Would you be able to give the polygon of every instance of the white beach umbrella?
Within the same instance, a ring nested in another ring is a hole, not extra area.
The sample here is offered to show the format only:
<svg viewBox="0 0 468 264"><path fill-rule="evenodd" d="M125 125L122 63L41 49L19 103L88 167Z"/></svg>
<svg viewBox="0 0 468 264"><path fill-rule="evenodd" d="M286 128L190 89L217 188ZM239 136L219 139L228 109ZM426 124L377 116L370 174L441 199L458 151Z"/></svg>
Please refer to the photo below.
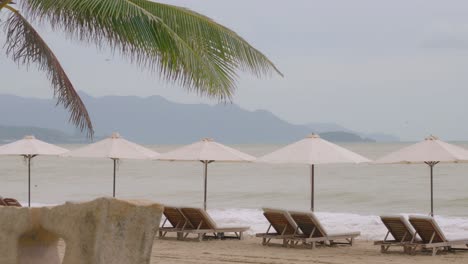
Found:
<svg viewBox="0 0 468 264"><path fill-rule="evenodd" d="M117 161L121 159L139 159L143 160L146 159L150 160L158 157L160 154L144 147L124 139L118 133L114 133L109 137L100 141L75 150L69 152L62 156L69 157L94 158L108 158L113 160L113 197L115 197L116 179L116 169Z"/></svg>
<svg viewBox="0 0 468 264"><path fill-rule="evenodd" d="M370 162L370 160L360 155L346 149L321 138L317 134L312 134L301 140L286 146L262 157L257 160L260 162L290 164L306 164L311 166L311 210L314 211L314 165L325 164L348 163L361 163Z"/></svg>
<svg viewBox="0 0 468 264"><path fill-rule="evenodd" d="M28 205L30 208L31 200L31 190L30 186L31 178L31 159L39 155L57 156L62 154L68 152L68 150L36 139L34 136L27 136L22 139L8 144L0 147L0 155L22 156L27 159L28 165Z"/></svg>
<svg viewBox="0 0 468 264"><path fill-rule="evenodd" d="M255 157L249 155L229 147L216 142L211 139L206 138L194 143L177 149L173 151L163 154L156 159L166 161L201 161L204 165L204 208L206 211L207 185L207 176L208 164L216 161L225 162L251 162L255 160Z"/></svg>
<svg viewBox="0 0 468 264"><path fill-rule="evenodd" d="M391 153L375 161L376 164L427 164L430 168L431 202L431 216L433 216L433 167L439 163L453 163L468 162L468 150L462 148L445 142L440 140L436 137L431 135L421 142L414 144Z"/></svg>

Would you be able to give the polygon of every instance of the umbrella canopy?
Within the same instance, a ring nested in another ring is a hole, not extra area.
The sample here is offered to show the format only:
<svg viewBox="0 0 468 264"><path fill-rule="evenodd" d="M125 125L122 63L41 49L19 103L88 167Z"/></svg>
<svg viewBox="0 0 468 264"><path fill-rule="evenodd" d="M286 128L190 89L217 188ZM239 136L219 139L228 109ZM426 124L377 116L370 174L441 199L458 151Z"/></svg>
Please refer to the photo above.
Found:
<svg viewBox="0 0 468 264"><path fill-rule="evenodd" d="M117 161L121 159L152 159L157 158L160 154L156 152L124 139L118 133L114 133L109 137L100 141L75 150L68 152L62 156L69 157L96 158L108 158L113 160L114 169L113 172L113 197L115 197L116 173L116 169Z"/></svg>
<svg viewBox="0 0 468 264"><path fill-rule="evenodd" d="M440 140L436 137L431 135L421 142L414 144L391 153L375 161L376 164L426 164L430 167L431 195L431 214L433 217L433 167L439 163L453 163L468 162L468 150L462 148L445 142Z"/></svg>
<svg viewBox="0 0 468 264"><path fill-rule="evenodd" d="M22 156L26 158L28 162L28 206L30 206L31 198L31 190L30 186L31 172L31 159L39 155L45 155L54 156L63 154L69 151L68 150L39 140L32 136L27 136L22 139L2 146L0 148L0 155Z"/></svg>
<svg viewBox="0 0 468 264"><path fill-rule="evenodd" d="M228 162L253 162L256 158L252 156L216 142L209 138L205 138L200 141L191 144L161 155L157 160L170 161L201 161L204 165L204 208L206 211L207 189L207 176L208 164L215 161Z"/></svg>
<svg viewBox="0 0 468 264"><path fill-rule="evenodd" d="M161 155L157 160L174 161L211 161L234 162L250 162L255 160L256 158L252 156L216 142L209 138L206 138L194 143L186 146L184 146L172 151Z"/></svg>
<svg viewBox="0 0 468 264"><path fill-rule="evenodd" d="M314 211L314 165L323 164L350 163L356 164L361 163L370 162L370 160L358 154L332 143L321 138L317 134L312 134L301 140L286 146L271 153L259 158L258 161L270 163L299 164L306 164L311 166L311 210Z"/></svg>

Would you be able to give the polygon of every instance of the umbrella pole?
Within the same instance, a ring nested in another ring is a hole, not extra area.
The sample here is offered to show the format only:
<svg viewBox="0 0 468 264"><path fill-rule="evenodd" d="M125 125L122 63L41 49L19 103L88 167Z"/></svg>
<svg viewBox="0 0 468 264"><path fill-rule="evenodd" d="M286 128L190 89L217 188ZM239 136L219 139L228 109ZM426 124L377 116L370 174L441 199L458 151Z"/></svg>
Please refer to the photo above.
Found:
<svg viewBox="0 0 468 264"><path fill-rule="evenodd" d="M431 190L431 214L432 218L434 216L433 209L433 166L435 166L431 164L430 167L430 174L431 180L430 178Z"/></svg>
<svg viewBox="0 0 468 264"><path fill-rule="evenodd" d="M27 156L28 162L28 207L31 207L31 156L29 155Z"/></svg>
<svg viewBox="0 0 468 264"><path fill-rule="evenodd" d="M311 168L311 211L314 211L314 166L312 163Z"/></svg>
<svg viewBox="0 0 468 264"><path fill-rule="evenodd" d="M431 202L431 210L430 214L433 218L434 215L433 206L433 167L440 162L425 162L430 168L430 184Z"/></svg>
<svg viewBox="0 0 468 264"><path fill-rule="evenodd" d="M204 165L204 210L206 210L207 206L207 177L208 165L208 161L203 161Z"/></svg>
<svg viewBox="0 0 468 264"><path fill-rule="evenodd" d="M113 159L113 196L115 199L116 187L116 159Z"/></svg>

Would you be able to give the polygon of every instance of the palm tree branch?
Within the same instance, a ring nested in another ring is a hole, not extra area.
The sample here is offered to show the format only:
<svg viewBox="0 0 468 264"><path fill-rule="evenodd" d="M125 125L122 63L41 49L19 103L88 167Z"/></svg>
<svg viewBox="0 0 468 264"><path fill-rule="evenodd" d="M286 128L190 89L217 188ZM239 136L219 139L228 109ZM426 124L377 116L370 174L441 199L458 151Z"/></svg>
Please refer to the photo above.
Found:
<svg viewBox="0 0 468 264"><path fill-rule="evenodd" d="M13 0L3 0L5 1L0 0L0 10L9 4L11 4L9 3Z"/></svg>
<svg viewBox="0 0 468 264"><path fill-rule="evenodd" d="M262 54L233 32L205 17L187 9L160 4L145 0L23 0L23 9L33 18L50 21L53 27L59 27L81 40L92 41L100 47L108 44L113 50L117 50L133 62L145 67L158 70L161 76L169 80L175 81L189 89L194 90L202 94L214 96L221 99L230 97L235 86L236 70L248 68L258 75L265 73L272 69L279 73L272 63Z"/></svg>
<svg viewBox="0 0 468 264"><path fill-rule="evenodd" d="M57 99L57 104L62 104L71 114L69 120L83 131L84 129L91 138L94 134L92 123L85 106L81 100L74 87L57 58L46 43L30 23L18 12L13 11L5 23L6 39L5 47L7 55L17 63L28 67L34 63L38 65L38 69L46 72L54 90L54 95Z"/></svg>
<svg viewBox="0 0 468 264"><path fill-rule="evenodd" d="M211 19L205 16L188 9L166 4L143 0L129 0L144 8L162 20L179 35L181 35L185 38L189 38L197 35L203 41L209 43L209 47L216 49L223 55L229 56L247 69L258 75L266 73L271 69L281 75L281 73L268 58L252 46L235 32L215 22Z"/></svg>

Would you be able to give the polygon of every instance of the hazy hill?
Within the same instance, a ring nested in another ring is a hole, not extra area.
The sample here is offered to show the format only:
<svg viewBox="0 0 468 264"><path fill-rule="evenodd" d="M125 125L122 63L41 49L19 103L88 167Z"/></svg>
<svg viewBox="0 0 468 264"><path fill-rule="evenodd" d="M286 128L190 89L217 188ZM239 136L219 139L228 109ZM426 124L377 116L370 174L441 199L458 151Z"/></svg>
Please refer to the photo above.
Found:
<svg viewBox="0 0 468 264"><path fill-rule="evenodd" d="M352 141L359 140L359 138L364 141L390 142L397 142L401 140L396 136L384 133L369 133L369 134L353 131L340 125L332 123L315 122L306 124L306 126L317 133L332 132L337 132L338 136L337 141L342 141L346 139L347 142ZM336 138L336 136L332 134L327 136L331 139ZM340 133L345 132L347 133Z"/></svg>
<svg viewBox="0 0 468 264"><path fill-rule="evenodd" d="M331 132L326 132L320 133L320 136L325 139L334 142L376 142L376 140L368 138L363 138L360 136L356 134L348 132L338 131L329 131Z"/></svg>
<svg viewBox="0 0 468 264"><path fill-rule="evenodd" d="M221 104L212 106L204 104L183 104L171 102L159 96L153 96L144 98L132 96L108 96L96 98L80 93L92 118L97 136L109 135L112 131L117 131L126 138L142 143L180 144L192 142L205 137L210 137L225 143L285 143L300 139L315 131L307 126L291 124L264 110L250 111L245 110L233 104ZM4 126L14 126L43 127L62 131L71 135L76 134L74 127L68 123L68 114L60 107L55 107L55 101L46 99L28 98L9 95L0 95L0 113L9 113L0 115L0 124ZM344 133L340 131L332 135L333 141L364 141L359 135L350 136L350 132Z"/></svg>
<svg viewBox="0 0 468 264"><path fill-rule="evenodd" d="M53 129L42 128L36 127L28 127L6 126L0 126L0 144L6 143L23 138L25 136L29 135L33 135L37 138L48 142L55 143L68 143L79 142L79 140L75 139L69 135L61 131Z"/></svg>

